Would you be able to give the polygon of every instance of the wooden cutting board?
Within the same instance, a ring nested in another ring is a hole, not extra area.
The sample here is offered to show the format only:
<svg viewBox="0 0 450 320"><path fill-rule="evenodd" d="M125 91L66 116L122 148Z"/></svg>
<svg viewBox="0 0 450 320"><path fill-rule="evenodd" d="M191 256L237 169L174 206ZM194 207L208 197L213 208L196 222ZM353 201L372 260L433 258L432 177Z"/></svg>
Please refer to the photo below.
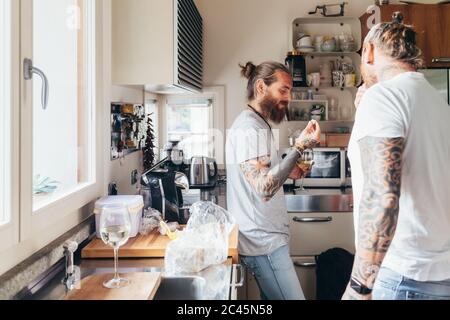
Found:
<svg viewBox="0 0 450 320"><path fill-rule="evenodd" d="M121 274L121 276L130 280L131 282L128 286L118 289L108 289L103 286L103 282L112 278L113 278L113 274L97 274L86 277L81 282L80 289L75 289L68 294L65 298L65 300L152 300L161 282L161 274L156 272L148 273L144 272L140 273Z"/></svg>
<svg viewBox="0 0 450 320"><path fill-rule="evenodd" d="M165 249L171 240L166 236L162 236L157 230L146 236L139 235L133 238L130 238L126 244L119 249L119 258L163 258L165 255ZM109 246L103 243L102 239L94 238L82 251L82 258L113 258L113 249ZM238 235L239 233L237 225L230 234L229 243L229 257L232 257L233 263L238 264Z"/></svg>

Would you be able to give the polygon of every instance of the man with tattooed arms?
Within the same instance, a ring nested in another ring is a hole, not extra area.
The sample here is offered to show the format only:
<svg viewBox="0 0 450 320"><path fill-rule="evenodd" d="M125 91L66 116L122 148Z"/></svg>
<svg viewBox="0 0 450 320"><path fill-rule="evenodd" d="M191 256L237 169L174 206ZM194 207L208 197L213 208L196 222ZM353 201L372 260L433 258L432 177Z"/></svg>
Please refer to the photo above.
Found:
<svg viewBox="0 0 450 320"><path fill-rule="evenodd" d="M356 252L351 279L343 299L405 300L450 299L450 171L448 167L450 156L450 138L447 133L450 120L450 108L442 97L417 70L421 63L421 53L416 44L416 34L412 28L401 23L401 15L395 14L393 22L379 24L372 28L365 40L362 57L362 71L365 84L357 96L357 112L349 148L349 157L351 162L355 208Z"/></svg>
<svg viewBox="0 0 450 320"><path fill-rule="evenodd" d="M289 226L287 210L283 190L283 184L289 178L298 179L307 173L300 170L302 152L307 149L317 146L320 139L320 129L317 122L312 121L296 140L295 145L284 159L280 161L275 136L270 123L280 124L285 117L288 105L291 99L292 79L286 66L275 62L265 62L257 66L250 62L242 67L241 75L248 79L247 94L248 105L235 121L228 133L226 151L227 173L227 204L229 212L235 216L239 227L239 250L243 264L254 274L263 299L276 300L305 300L304 296L289 253Z"/></svg>

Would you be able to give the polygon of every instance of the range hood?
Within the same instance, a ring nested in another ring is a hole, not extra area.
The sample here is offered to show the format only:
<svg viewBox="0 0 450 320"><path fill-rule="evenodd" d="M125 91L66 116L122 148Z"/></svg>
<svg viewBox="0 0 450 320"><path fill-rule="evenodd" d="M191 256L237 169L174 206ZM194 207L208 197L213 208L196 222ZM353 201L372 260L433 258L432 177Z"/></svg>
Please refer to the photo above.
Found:
<svg viewBox="0 0 450 320"><path fill-rule="evenodd" d="M167 94L197 92L201 92L203 87L203 20L193 0L113 0L113 83L119 85L143 85L147 91L159 94Z"/></svg>

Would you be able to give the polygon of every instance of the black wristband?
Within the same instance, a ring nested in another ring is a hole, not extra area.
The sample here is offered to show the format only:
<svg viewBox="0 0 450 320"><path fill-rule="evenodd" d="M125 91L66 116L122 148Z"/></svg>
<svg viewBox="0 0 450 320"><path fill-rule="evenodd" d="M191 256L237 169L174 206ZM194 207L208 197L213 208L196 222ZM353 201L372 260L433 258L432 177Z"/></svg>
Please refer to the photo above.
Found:
<svg viewBox="0 0 450 320"><path fill-rule="evenodd" d="M363 295L367 295L372 293L372 289L371 289L364 285L358 280L357 279L352 277L350 282L350 286L353 290L359 294Z"/></svg>

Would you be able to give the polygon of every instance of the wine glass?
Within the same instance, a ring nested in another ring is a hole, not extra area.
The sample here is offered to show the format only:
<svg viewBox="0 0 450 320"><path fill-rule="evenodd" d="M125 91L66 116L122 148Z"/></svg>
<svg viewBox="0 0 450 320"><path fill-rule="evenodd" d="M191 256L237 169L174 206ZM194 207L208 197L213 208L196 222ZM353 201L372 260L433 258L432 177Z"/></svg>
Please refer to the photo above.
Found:
<svg viewBox="0 0 450 320"><path fill-rule="evenodd" d="M303 152L303 154L300 158L297 163L298 167L304 172L308 172L312 167L314 163L314 154L313 150L309 149L308 149ZM304 174L301 180L301 186L298 188L293 191L305 191L307 190L303 187L304 183L305 175Z"/></svg>
<svg viewBox="0 0 450 320"><path fill-rule="evenodd" d="M100 229L101 237L104 243L113 247L114 251L114 278L104 282L103 286L110 289L119 288L127 286L130 282L128 279L120 277L117 271L118 265L118 253L119 247L125 244L129 238L131 230L131 219L126 205L115 205L105 206L102 210L100 218Z"/></svg>

